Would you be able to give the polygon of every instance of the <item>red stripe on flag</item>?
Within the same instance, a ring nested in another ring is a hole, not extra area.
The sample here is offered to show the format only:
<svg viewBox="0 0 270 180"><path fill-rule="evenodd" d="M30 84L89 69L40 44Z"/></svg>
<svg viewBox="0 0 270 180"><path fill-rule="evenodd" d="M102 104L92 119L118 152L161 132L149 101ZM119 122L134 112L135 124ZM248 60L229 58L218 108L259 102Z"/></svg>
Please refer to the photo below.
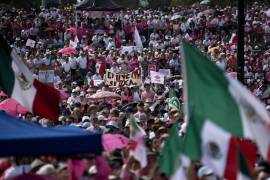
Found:
<svg viewBox="0 0 270 180"><path fill-rule="evenodd" d="M267 157L267 161L270 162L270 146L268 146Z"/></svg>
<svg viewBox="0 0 270 180"><path fill-rule="evenodd" d="M58 120L59 113L60 111L59 106L60 96L60 92L56 89L46 84L44 84L38 81L39 80L34 80L34 82L33 84L37 91L34 101L33 106L33 113L39 116L47 118L51 120L56 121Z"/></svg>
<svg viewBox="0 0 270 180"><path fill-rule="evenodd" d="M253 173L255 166L255 165L257 158L257 146L253 142L243 139L238 138L239 149L244 156L246 165L247 165L248 169L251 175Z"/></svg>
<svg viewBox="0 0 270 180"><path fill-rule="evenodd" d="M256 159L257 147L255 144L247 140L239 138L240 137L232 137L230 141L228 153L226 169L225 168L224 178L226 179L233 180L237 180L237 176L239 171L240 171L239 156L240 152L244 157L245 163L248 168L248 172L249 171L251 175L253 171L254 171Z"/></svg>
<svg viewBox="0 0 270 180"><path fill-rule="evenodd" d="M229 146L227 160L226 166L224 174L224 178L227 179L231 180L235 180L237 179L238 167L237 149L237 139L234 137L233 137L230 139Z"/></svg>

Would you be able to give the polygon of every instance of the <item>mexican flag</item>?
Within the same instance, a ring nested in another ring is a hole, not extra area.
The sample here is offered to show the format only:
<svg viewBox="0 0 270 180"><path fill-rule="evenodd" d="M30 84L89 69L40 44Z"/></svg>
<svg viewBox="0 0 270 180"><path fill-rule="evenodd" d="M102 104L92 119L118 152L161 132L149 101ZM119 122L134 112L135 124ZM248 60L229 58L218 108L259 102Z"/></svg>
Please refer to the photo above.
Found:
<svg viewBox="0 0 270 180"><path fill-rule="evenodd" d="M106 72L106 67L105 63L101 63L97 62L96 65L96 72L100 74L102 77Z"/></svg>
<svg viewBox="0 0 270 180"><path fill-rule="evenodd" d="M169 108L170 108L180 111L180 107L181 105L179 100L175 95L173 91L169 91L169 101L168 99Z"/></svg>
<svg viewBox="0 0 270 180"><path fill-rule="evenodd" d="M237 37L236 33L232 33L231 38L230 36L229 43L232 44L237 44Z"/></svg>
<svg viewBox="0 0 270 180"><path fill-rule="evenodd" d="M140 163L141 167L142 168L146 167L147 163L147 153L144 141L144 137L146 134L144 130L138 125L134 117L131 117L127 120L129 121L130 129L130 145L129 143L130 151L130 155L132 156Z"/></svg>
<svg viewBox="0 0 270 180"><path fill-rule="evenodd" d="M0 35L0 86L6 94L10 97L14 99L23 106L36 115L53 120L57 121L58 119L59 110L60 92L54 88L48 85L44 84L33 78L33 74L23 62L17 54L15 49L11 49L8 45L6 41Z"/></svg>
<svg viewBox="0 0 270 180"><path fill-rule="evenodd" d="M178 168L181 167L181 139L180 139L177 127L174 125L173 125L170 130L170 133L168 138L165 143L159 158L158 161L158 165L161 171L165 173L167 177L173 177L173 176L177 171ZM181 179L185 179L185 175L183 169L184 168L180 168L180 171L177 176L178 177Z"/></svg>
<svg viewBox="0 0 270 180"><path fill-rule="evenodd" d="M187 116L188 126L183 145L183 154L193 160L198 160L213 169L218 176L230 179L235 179L230 176L234 173L227 173L233 170L233 165L239 161L232 160L234 157L234 152L239 152L232 149L235 142L232 140L236 137L249 139L257 144L259 152L265 159L269 160L270 129L269 131L270 118L265 108L250 92L236 80L226 76L219 68L197 49L186 43L183 43L184 62L183 67L185 87L184 91L185 99L185 109Z"/></svg>

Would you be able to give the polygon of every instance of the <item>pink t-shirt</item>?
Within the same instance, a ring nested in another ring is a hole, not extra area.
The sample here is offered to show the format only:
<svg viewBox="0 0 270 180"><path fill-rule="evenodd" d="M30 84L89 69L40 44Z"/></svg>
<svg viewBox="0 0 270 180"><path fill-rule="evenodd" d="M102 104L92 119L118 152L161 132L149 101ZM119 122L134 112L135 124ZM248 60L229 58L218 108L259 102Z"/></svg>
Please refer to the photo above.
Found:
<svg viewBox="0 0 270 180"><path fill-rule="evenodd" d="M153 100L155 95L155 93L154 92L150 90L151 91L146 92L148 91L143 91L141 94L141 100L144 101L147 99Z"/></svg>

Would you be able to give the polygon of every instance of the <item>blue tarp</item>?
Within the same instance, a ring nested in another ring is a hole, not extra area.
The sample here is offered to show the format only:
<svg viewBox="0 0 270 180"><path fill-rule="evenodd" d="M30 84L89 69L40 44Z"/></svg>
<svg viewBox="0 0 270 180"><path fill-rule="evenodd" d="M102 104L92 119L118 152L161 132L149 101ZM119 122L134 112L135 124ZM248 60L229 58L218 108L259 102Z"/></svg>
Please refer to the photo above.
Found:
<svg viewBox="0 0 270 180"><path fill-rule="evenodd" d="M10 156L33 155L67 155L83 153L91 153L100 154L102 151L102 143L101 134L92 133L86 132L76 127L68 127L46 128L40 126L17 118L12 117L3 112L0 112L0 156Z"/></svg>

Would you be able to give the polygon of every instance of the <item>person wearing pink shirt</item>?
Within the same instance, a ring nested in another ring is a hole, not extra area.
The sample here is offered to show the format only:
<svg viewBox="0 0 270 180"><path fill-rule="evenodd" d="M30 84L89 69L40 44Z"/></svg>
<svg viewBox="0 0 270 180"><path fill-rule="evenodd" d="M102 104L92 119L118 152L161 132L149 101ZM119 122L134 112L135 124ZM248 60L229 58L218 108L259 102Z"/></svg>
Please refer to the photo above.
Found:
<svg viewBox="0 0 270 180"><path fill-rule="evenodd" d="M141 94L141 100L144 101L147 99L151 100L152 102L154 99L155 94L154 91L151 90L150 84L144 84L144 89Z"/></svg>

